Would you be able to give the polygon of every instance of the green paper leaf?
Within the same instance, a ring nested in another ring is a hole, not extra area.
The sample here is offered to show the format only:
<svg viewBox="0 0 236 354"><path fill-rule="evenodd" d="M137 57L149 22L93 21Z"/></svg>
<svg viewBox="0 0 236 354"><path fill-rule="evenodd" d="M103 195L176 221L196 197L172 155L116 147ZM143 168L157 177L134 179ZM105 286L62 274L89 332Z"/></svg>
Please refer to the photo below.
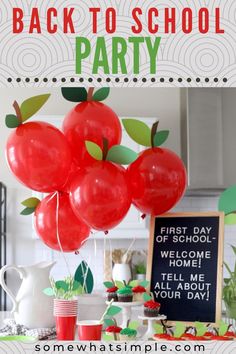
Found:
<svg viewBox="0 0 236 354"><path fill-rule="evenodd" d="M151 295L150 295L146 293L144 293L143 296L144 301L147 302L147 301L152 300L152 299Z"/></svg>
<svg viewBox="0 0 236 354"><path fill-rule="evenodd" d="M153 327L155 331L155 334L164 334L164 328L161 324L155 323L154 322Z"/></svg>
<svg viewBox="0 0 236 354"><path fill-rule="evenodd" d="M73 282L72 291L74 291L78 290L81 286L81 285L78 281L74 280Z"/></svg>
<svg viewBox="0 0 236 354"><path fill-rule="evenodd" d="M94 159L99 160L101 161L103 158L103 153L101 148L100 147L100 146L95 143L90 141L87 141L85 142L86 148L88 152Z"/></svg>
<svg viewBox="0 0 236 354"><path fill-rule="evenodd" d="M45 288L43 291L44 294L48 296L54 296L55 294L54 295L54 290L51 288Z"/></svg>
<svg viewBox="0 0 236 354"><path fill-rule="evenodd" d="M235 225L236 223L236 213L232 213L232 214L225 215L224 221L225 225Z"/></svg>
<svg viewBox="0 0 236 354"><path fill-rule="evenodd" d="M128 328L132 329L137 330L140 325L138 321L131 321L128 326Z"/></svg>
<svg viewBox="0 0 236 354"><path fill-rule="evenodd" d="M104 321L105 327L114 326L115 325L115 321L112 319L106 318L108 319L104 319Z"/></svg>
<svg viewBox="0 0 236 354"><path fill-rule="evenodd" d="M175 326L174 337L177 338L181 337L181 336L185 331L186 327L183 323L177 322Z"/></svg>
<svg viewBox="0 0 236 354"><path fill-rule="evenodd" d="M122 165L127 165L133 162L137 159L138 155L136 152L124 146L120 145L117 145L113 146L109 149L106 160Z"/></svg>
<svg viewBox="0 0 236 354"><path fill-rule="evenodd" d="M15 128L19 126L21 124L16 115L10 114L8 115L6 115L5 119L5 123L8 128Z"/></svg>
<svg viewBox="0 0 236 354"><path fill-rule="evenodd" d="M106 99L109 95L110 91L110 88L109 87L105 87L105 88L98 89L94 94L93 96L93 100L96 101L102 101Z"/></svg>
<svg viewBox="0 0 236 354"><path fill-rule="evenodd" d="M233 186L225 190L220 196L220 197L218 205L218 209L219 211L223 211L226 215L229 214L234 213L236 210L236 185Z"/></svg>
<svg viewBox="0 0 236 354"><path fill-rule="evenodd" d="M61 89L62 94L64 98L68 101L73 102L80 102L87 101L87 92L85 88L81 87L65 87Z"/></svg>
<svg viewBox="0 0 236 354"><path fill-rule="evenodd" d="M84 289L85 292L89 294L92 293L94 285L94 280L92 272L85 261L82 261L80 265L78 267L75 273L74 279L81 284Z"/></svg>
<svg viewBox="0 0 236 354"><path fill-rule="evenodd" d="M115 285L119 288L117 289L121 289L125 286L123 282L121 281L115 281Z"/></svg>
<svg viewBox="0 0 236 354"><path fill-rule="evenodd" d="M160 131L155 134L154 139L154 146L157 147L162 145L167 139L169 135L169 131L167 130L162 130L164 131Z"/></svg>
<svg viewBox="0 0 236 354"><path fill-rule="evenodd" d="M133 287L131 288L138 286L139 285L139 281L137 280L133 280L129 282L129 286Z"/></svg>
<svg viewBox="0 0 236 354"><path fill-rule="evenodd" d="M25 208L25 209L21 211L20 215L27 216L33 214L35 212L35 208L27 208L29 207Z"/></svg>
<svg viewBox="0 0 236 354"><path fill-rule="evenodd" d="M114 340L113 336L111 335L109 335L105 333L103 333L102 336L102 340L106 342L110 342Z"/></svg>
<svg viewBox="0 0 236 354"><path fill-rule="evenodd" d="M146 280L145 280L141 282L140 281L140 285L144 287L145 288L147 288L149 286L150 282Z"/></svg>
<svg viewBox="0 0 236 354"><path fill-rule="evenodd" d="M219 334L220 336L224 336L227 332L229 327L229 325L222 321L220 323L219 330Z"/></svg>
<svg viewBox="0 0 236 354"><path fill-rule="evenodd" d="M109 308L108 309L106 315L109 316L113 317L114 316L121 312L122 309L120 307L116 306L113 306L113 305Z"/></svg>
<svg viewBox="0 0 236 354"><path fill-rule="evenodd" d="M25 200L22 202L21 203L22 205L27 207L30 208L36 208L40 202L41 201L37 198L31 197L33 198L29 198Z"/></svg>
<svg viewBox="0 0 236 354"><path fill-rule="evenodd" d="M199 322L195 322L196 334L198 336L202 336L207 332L207 328L203 323Z"/></svg>
<svg viewBox="0 0 236 354"><path fill-rule="evenodd" d="M234 253L235 256L236 254L236 247L232 245L231 246L231 247Z"/></svg>
<svg viewBox="0 0 236 354"><path fill-rule="evenodd" d="M103 283L105 287L109 289L110 288L114 287L114 284L112 283L113 282L107 281Z"/></svg>
<svg viewBox="0 0 236 354"><path fill-rule="evenodd" d="M146 124L141 121L133 119L123 119L122 122L125 129L127 133L131 138L133 140L137 143L144 146L149 147L151 147L151 130Z"/></svg>
<svg viewBox="0 0 236 354"><path fill-rule="evenodd" d="M69 287L67 283L65 281L61 280L57 281L55 283L57 289L60 290L58 289L63 289L64 291L68 291Z"/></svg>
<svg viewBox="0 0 236 354"><path fill-rule="evenodd" d="M26 100L21 104L20 108L22 119L23 122L27 120L39 111L49 98L50 96L50 94L43 94L45 95L40 95L32 97Z"/></svg>

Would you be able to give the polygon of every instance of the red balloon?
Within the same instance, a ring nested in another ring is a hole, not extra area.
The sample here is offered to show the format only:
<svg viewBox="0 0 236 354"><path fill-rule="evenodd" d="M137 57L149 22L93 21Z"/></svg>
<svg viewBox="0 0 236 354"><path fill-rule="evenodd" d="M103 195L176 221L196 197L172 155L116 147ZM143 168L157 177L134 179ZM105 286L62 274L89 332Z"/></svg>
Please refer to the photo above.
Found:
<svg viewBox="0 0 236 354"><path fill-rule="evenodd" d="M82 162L88 164L95 160L87 153L85 145L85 140L92 141L97 144L102 148L103 146L103 137L108 140L109 149L112 145L120 144L122 132L119 119L114 111L103 103L94 101L85 101L74 107L66 116L63 123L63 131L72 148L73 156L79 166Z"/></svg>
<svg viewBox="0 0 236 354"><path fill-rule="evenodd" d="M89 237L90 231L89 227L78 217L74 213L70 204L69 195L65 193L59 193L59 198L55 193L49 195L40 202L36 209L35 213L34 222L36 231L39 236L47 246L55 250L61 251L57 236L57 201L59 206L58 213L58 232L61 245L64 252L70 252L77 251L82 245L85 240Z"/></svg>
<svg viewBox="0 0 236 354"><path fill-rule="evenodd" d="M157 216L166 212L173 208L183 195L186 188L186 184L187 180L185 167L182 161L175 153L165 148L152 148L141 152L137 160L132 163L128 168L128 174L130 181L132 192L132 203L143 213Z"/></svg>
<svg viewBox="0 0 236 354"><path fill-rule="evenodd" d="M8 139L6 149L6 155L10 169L20 182L29 188L37 191L49 193L60 189L65 183L68 177L68 175L72 161L70 147L63 133L52 125L44 122L29 122L21 125L12 132Z"/></svg>
<svg viewBox="0 0 236 354"><path fill-rule="evenodd" d="M100 161L95 163L92 167L88 168L86 173L77 175L71 185L71 189L70 198L72 207L77 216L80 216L91 228L102 231L106 231L113 228L120 223L127 213L131 204L131 195L128 183L126 170L122 167L106 161Z"/></svg>

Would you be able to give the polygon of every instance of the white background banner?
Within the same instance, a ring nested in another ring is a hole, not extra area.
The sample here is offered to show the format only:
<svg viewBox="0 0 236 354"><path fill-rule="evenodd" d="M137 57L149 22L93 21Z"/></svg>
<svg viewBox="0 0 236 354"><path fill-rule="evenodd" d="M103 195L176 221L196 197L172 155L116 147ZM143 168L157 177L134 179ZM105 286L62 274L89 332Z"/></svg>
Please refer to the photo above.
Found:
<svg viewBox="0 0 236 354"><path fill-rule="evenodd" d="M165 1L149 0L144 1L110 0L105 2L101 0L92 1L56 0L45 1L17 0L13 1L1 0L0 7L1 38L0 43L0 86L54 86L69 85L118 86L236 86L236 4L235 0L169 0ZM84 38L80 50L76 59L76 37ZM76 65L81 60L81 73L76 73ZM104 38L102 47L97 38ZM159 46L155 43L156 38L160 38ZM114 42L114 37L119 38L118 42Z"/></svg>

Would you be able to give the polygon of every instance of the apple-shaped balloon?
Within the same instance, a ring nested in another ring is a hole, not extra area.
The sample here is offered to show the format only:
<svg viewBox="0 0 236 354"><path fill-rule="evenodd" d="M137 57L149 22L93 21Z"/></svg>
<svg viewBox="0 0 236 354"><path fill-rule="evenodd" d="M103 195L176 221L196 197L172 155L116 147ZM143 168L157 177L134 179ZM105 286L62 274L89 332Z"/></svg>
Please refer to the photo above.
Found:
<svg viewBox="0 0 236 354"><path fill-rule="evenodd" d="M128 163L136 158L136 153L127 148L120 146L113 146L108 152L108 143L105 138L103 152L98 145L92 142L86 142L88 151L97 161L91 166L87 168L85 172L76 175L71 184L70 198L72 207L76 215L77 215L93 229L101 231L107 231L118 225L126 215L131 205L131 198L130 187L128 183L127 173L124 167L118 165L117 163L122 164Z"/></svg>
<svg viewBox="0 0 236 354"><path fill-rule="evenodd" d="M144 123L134 120L124 120L123 122L127 132L131 137L135 137L136 141L150 147L139 154L139 156L128 168L129 181L131 186L132 198L132 203L143 213L155 216L163 214L173 208L183 195L186 187L186 182L187 180L185 167L182 161L175 153L168 149L159 147L166 139L168 135L168 131L163 131L157 132L158 123L154 124L151 131ZM141 131L139 137L136 130L133 135L132 124Z"/></svg>
<svg viewBox="0 0 236 354"><path fill-rule="evenodd" d="M70 147L63 133L49 123L37 121L31 122L26 122L45 102L49 95L44 95L40 96L36 96L22 103L21 107L14 101L14 107L16 111L16 115L6 115L6 125L10 128L15 128L7 140L6 151L6 155L9 166L11 170L18 180L30 189L41 192L52 192L60 189L65 183L68 177L68 173L72 162L72 157Z"/></svg>
<svg viewBox="0 0 236 354"><path fill-rule="evenodd" d="M78 251L90 234L90 229L73 211L70 204L69 195L66 193L57 193L51 194L44 198L36 207L34 219L35 228L38 235L47 246L55 250L67 252Z"/></svg>
<svg viewBox="0 0 236 354"><path fill-rule="evenodd" d="M103 138L107 139L109 148L120 143L122 133L120 121L115 112L108 106L100 102L108 96L109 92L109 88L103 88L99 90L93 95L93 89L89 89L88 94L85 88L75 88L62 88L62 94L68 101L79 102L66 116L64 120L62 129L72 149L74 159L79 166L86 164L90 164L93 160L87 152L85 146L85 141L87 140L92 141L102 147Z"/></svg>

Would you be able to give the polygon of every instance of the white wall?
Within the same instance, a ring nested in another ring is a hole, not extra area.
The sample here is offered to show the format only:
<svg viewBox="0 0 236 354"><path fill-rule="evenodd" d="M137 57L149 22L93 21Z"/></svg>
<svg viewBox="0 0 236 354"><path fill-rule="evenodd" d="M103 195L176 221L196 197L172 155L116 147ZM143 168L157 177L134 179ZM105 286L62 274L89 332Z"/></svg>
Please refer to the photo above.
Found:
<svg viewBox="0 0 236 354"><path fill-rule="evenodd" d="M25 264L30 264L35 262L35 258L46 257L50 256L50 251L44 245L38 246L41 241L37 241L32 238L32 230L31 217L24 217L19 215L22 207L19 203L31 195L31 191L23 187L14 177L9 170L7 166L4 154L5 144L10 133L9 129L5 127L5 115L13 112L12 104L15 99L20 103L27 98L37 94L51 92L51 97L39 114L48 115L65 115L74 104L66 101L63 99L59 89L27 89L27 88L15 89L17 88L5 89L0 88L0 105L1 109L0 130L0 180L6 184L8 188L8 263ZM166 129L171 129L172 135L169 146L180 154L180 89L176 88L170 89L141 89L131 89L124 88L120 89L112 89L110 96L105 103L110 105L116 112L120 116L134 117L145 116L156 117L160 119L160 127ZM15 284L15 276L10 275L10 282Z"/></svg>

